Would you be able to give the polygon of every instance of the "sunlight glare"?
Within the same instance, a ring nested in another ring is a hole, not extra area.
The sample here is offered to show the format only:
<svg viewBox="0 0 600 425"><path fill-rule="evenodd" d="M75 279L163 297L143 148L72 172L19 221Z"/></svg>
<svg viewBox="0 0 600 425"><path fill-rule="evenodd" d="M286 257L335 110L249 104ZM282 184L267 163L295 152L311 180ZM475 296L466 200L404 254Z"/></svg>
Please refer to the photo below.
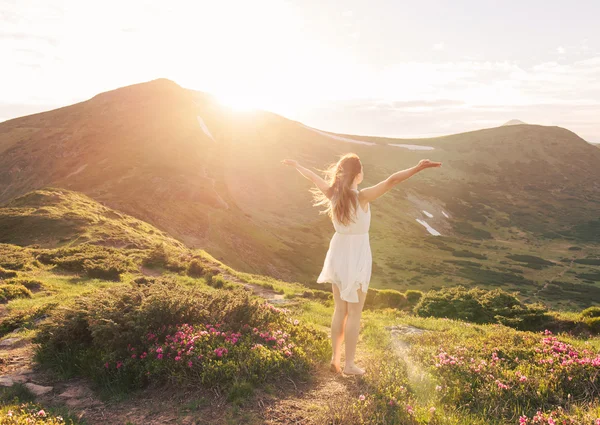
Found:
<svg viewBox="0 0 600 425"><path fill-rule="evenodd" d="M247 112L256 110L260 107L257 103L257 100L239 93L228 93L220 94L216 93L216 99L220 105L238 112Z"/></svg>

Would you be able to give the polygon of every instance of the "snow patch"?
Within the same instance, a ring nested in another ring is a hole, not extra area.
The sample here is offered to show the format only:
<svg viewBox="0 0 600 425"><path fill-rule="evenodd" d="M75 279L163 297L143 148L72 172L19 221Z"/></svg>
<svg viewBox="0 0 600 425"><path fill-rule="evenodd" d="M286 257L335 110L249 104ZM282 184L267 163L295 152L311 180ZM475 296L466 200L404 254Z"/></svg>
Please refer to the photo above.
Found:
<svg viewBox="0 0 600 425"><path fill-rule="evenodd" d="M404 148L411 150L434 150L434 147L428 146L417 145L405 144L389 144L387 145L392 146Z"/></svg>
<svg viewBox="0 0 600 425"><path fill-rule="evenodd" d="M444 211L442 211L442 213L444 216L445 217L448 219L450 218L446 212Z"/></svg>
<svg viewBox="0 0 600 425"><path fill-rule="evenodd" d="M336 140L353 143L357 144L370 145L368 146L376 145L376 143L370 142L361 141L353 139L340 136L333 135L304 125L302 125L306 128L319 134Z"/></svg>
<svg viewBox="0 0 600 425"><path fill-rule="evenodd" d="M427 217L431 218L435 217L432 214L427 211L423 210L422 211Z"/></svg>
<svg viewBox="0 0 600 425"><path fill-rule="evenodd" d="M197 118L200 127L205 134L212 140L216 142L216 141L213 137L201 116L198 115Z"/></svg>
<svg viewBox="0 0 600 425"><path fill-rule="evenodd" d="M417 222L426 228L429 233L435 236L439 236L442 234L436 230L423 220L419 219L416 219Z"/></svg>

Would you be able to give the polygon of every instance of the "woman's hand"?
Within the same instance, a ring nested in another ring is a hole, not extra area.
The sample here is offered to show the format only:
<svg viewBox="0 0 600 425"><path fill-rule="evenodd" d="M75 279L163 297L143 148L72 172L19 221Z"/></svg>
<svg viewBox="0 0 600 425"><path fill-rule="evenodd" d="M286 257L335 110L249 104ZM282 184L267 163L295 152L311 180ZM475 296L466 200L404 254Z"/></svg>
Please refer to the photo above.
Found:
<svg viewBox="0 0 600 425"><path fill-rule="evenodd" d="M298 162L295 160L285 159L280 162L283 163L283 164L291 166L296 167L298 166Z"/></svg>
<svg viewBox="0 0 600 425"><path fill-rule="evenodd" d="M425 168L430 168L441 167L442 163L440 162L435 162L431 161L428 159L422 159L424 160L420 160L417 166L420 170L427 169Z"/></svg>

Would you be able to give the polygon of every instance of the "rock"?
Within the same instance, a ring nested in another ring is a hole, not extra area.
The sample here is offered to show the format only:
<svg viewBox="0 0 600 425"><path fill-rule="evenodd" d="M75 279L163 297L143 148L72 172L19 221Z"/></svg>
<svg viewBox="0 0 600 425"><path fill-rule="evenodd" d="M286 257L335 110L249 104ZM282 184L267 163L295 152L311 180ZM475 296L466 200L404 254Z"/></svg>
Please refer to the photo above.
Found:
<svg viewBox="0 0 600 425"><path fill-rule="evenodd" d="M45 394L51 391L52 391L53 387L49 386L46 386L38 385L30 382L25 384L25 385L31 392L37 396Z"/></svg>
<svg viewBox="0 0 600 425"><path fill-rule="evenodd" d="M12 386L14 382L10 376L1 376L0 379L0 386L8 387Z"/></svg>
<svg viewBox="0 0 600 425"><path fill-rule="evenodd" d="M387 327L384 329L391 331L392 334L422 334L429 331L422 329L409 325L394 325L392 326Z"/></svg>
<svg viewBox="0 0 600 425"><path fill-rule="evenodd" d="M80 386L74 386L76 387L71 387L66 390L59 395L60 397L69 398L78 398L85 397L91 395L89 390L87 388Z"/></svg>
<svg viewBox="0 0 600 425"><path fill-rule="evenodd" d="M1 341L0 342L0 347L5 347L14 345L17 342L21 340L21 338L18 338L14 337L12 338L8 338Z"/></svg>
<svg viewBox="0 0 600 425"><path fill-rule="evenodd" d="M5 375L1 377L0 378L0 386L4 386L9 387L13 385L15 383L23 383L27 382L28 378L28 376L24 373L16 373L18 374L9 375Z"/></svg>

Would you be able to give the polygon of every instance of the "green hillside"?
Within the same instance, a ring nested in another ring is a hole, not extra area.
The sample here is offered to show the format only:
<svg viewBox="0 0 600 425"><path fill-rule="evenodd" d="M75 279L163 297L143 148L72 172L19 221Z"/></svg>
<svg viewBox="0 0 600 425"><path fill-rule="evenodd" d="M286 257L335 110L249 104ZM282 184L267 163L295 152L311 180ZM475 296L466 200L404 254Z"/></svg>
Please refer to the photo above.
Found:
<svg viewBox="0 0 600 425"><path fill-rule="evenodd" d="M140 220L107 207L80 193L60 188L45 188L40 190L33 191L9 201L0 211L0 243L8 243L22 246L35 245L46 248L73 246L86 243L122 248L149 248L158 243L163 243L169 246L183 248L183 244L156 228Z"/></svg>
<svg viewBox="0 0 600 425"><path fill-rule="evenodd" d="M509 292L456 287L427 293L369 290L356 360L368 370L361 378L329 373L330 348L327 334L333 309L331 292L265 276L237 271L203 251L181 246L149 225L106 207L79 193L50 187L19 197L0 210L1 223L11 223L14 243L0 243L0 376L0 423L81 424L167 423L322 424L499 425L519 423L520 418L593 425L600 416L598 367L600 356L600 312L597 307L574 313L551 311L538 304L529 304ZM549 266L537 257L511 255L511 260L535 267ZM26 229L38 226L48 229L41 239ZM595 260L579 260L579 264L593 265ZM99 244L109 236L111 244Z"/></svg>
<svg viewBox="0 0 600 425"><path fill-rule="evenodd" d="M540 300L561 308L581 308L599 301L593 294L600 278L593 265L578 261L596 261L599 251L600 151L566 129L531 125L513 125L436 138L408 140L330 134L267 112L235 112L223 108L208 95L184 89L169 80L157 80L96 95L91 100L60 109L0 123L0 203L48 186L78 191L105 205L156 226L190 248L203 248L215 257L241 270L312 285L321 267L333 229L331 223L311 206L308 181L279 162L284 158L295 158L306 166L321 170L338 155L352 150L361 156L365 170L364 186L376 183L397 170L412 166L424 157L443 162L443 168L416 175L373 204L371 239L374 261L372 284L374 288L416 289L427 290L460 284L517 290L530 301ZM443 235L435 238L415 220L423 220ZM394 144L428 146L434 150L411 150Z"/></svg>

